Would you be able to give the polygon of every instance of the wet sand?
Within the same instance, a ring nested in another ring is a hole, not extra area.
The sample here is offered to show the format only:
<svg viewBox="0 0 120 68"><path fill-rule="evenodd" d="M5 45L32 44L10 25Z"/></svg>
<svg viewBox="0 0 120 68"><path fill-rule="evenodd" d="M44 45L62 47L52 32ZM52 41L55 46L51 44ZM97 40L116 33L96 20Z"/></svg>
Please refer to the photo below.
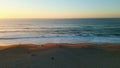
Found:
<svg viewBox="0 0 120 68"><path fill-rule="evenodd" d="M57 44L53 43L49 43L47 44L38 45L34 44L20 44L5 46L0 46L0 68L120 68L120 44L69 44L63 43Z"/></svg>

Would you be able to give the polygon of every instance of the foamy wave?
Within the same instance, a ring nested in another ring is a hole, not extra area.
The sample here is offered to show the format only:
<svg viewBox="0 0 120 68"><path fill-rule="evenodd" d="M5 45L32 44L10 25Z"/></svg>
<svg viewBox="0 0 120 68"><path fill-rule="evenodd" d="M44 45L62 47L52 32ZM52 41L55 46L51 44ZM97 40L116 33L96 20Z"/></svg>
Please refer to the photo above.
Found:
<svg viewBox="0 0 120 68"><path fill-rule="evenodd" d="M0 38L0 42L1 40L0 44L17 44L21 43L19 44L30 43L40 44L49 43L117 43L115 44L120 43L120 37L88 37L74 36L62 36L58 37L52 36L50 37L28 37L14 38Z"/></svg>

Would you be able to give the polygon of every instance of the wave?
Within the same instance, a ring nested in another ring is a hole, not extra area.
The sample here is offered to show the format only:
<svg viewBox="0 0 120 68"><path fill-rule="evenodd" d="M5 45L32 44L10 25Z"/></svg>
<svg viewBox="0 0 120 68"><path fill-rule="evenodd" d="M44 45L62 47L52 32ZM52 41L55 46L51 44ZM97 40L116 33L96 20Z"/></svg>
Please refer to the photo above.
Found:
<svg viewBox="0 0 120 68"><path fill-rule="evenodd" d="M33 43L37 44L52 43L114 43L119 44L120 42L120 37L89 37L75 36L58 36L60 37L52 36L42 36L38 37L18 37L12 38L14 37L10 38L0 38L0 42L1 40L0 44L7 44L5 43L13 44L17 44L22 43L20 44L24 43L22 44L27 43Z"/></svg>
<svg viewBox="0 0 120 68"><path fill-rule="evenodd" d="M19 39L28 39L32 38L30 39L37 38L46 38L48 37L41 36L39 37L16 37L4 38L0 38L0 40L6 40Z"/></svg>

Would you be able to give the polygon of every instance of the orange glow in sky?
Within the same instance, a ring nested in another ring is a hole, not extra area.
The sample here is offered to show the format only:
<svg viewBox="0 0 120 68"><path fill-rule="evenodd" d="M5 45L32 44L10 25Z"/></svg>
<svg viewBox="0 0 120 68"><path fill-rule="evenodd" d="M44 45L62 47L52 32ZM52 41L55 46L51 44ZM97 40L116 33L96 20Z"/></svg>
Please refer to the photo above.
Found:
<svg viewBox="0 0 120 68"><path fill-rule="evenodd" d="M119 5L120 1L120 0L108 0L110 1L102 0L0 0L0 18L120 18L120 8L119 10L120 3Z"/></svg>

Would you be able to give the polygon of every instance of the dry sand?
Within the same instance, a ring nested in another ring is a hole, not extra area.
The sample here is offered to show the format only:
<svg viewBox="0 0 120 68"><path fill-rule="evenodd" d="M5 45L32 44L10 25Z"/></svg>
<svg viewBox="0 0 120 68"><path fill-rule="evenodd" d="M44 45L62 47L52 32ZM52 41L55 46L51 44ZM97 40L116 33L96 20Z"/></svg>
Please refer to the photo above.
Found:
<svg viewBox="0 0 120 68"><path fill-rule="evenodd" d="M120 68L120 44L68 44L62 43L60 44L51 43L47 44L40 45L30 44L21 44L5 46L0 46L0 68Z"/></svg>

